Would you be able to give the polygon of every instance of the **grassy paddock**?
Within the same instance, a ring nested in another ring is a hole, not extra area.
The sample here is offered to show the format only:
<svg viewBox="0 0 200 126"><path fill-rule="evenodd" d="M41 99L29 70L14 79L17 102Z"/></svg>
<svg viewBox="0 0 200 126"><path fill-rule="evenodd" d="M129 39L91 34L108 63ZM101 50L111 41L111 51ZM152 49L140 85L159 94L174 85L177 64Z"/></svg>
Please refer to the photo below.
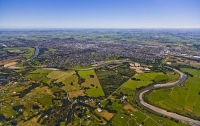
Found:
<svg viewBox="0 0 200 126"><path fill-rule="evenodd" d="M34 54L35 50L35 48L29 47L17 47L13 48L4 48L4 50L9 51L17 51L18 50L26 52L21 55L27 59L31 58Z"/></svg>
<svg viewBox="0 0 200 126"><path fill-rule="evenodd" d="M92 77L90 76L85 77L85 82L80 85L84 87L95 88L101 88L101 86L96 74L97 73L93 73L89 75L92 75Z"/></svg>
<svg viewBox="0 0 200 126"><path fill-rule="evenodd" d="M85 90L77 90L79 91L68 92L70 98L74 98L80 96L85 96L84 91Z"/></svg>
<svg viewBox="0 0 200 126"><path fill-rule="evenodd" d="M83 71L78 71L78 73L80 76L80 77L84 78L94 73L94 70L87 70Z"/></svg>
<svg viewBox="0 0 200 126"><path fill-rule="evenodd" d="M199 74L200 76L200 71L198 70L186 68L181 68L181 70L189 73L195 76L191 77L188 77L188 78L184 84L184 86L179 86L171 88L158 90L155 90L151 92L147 95L147 98L150 103L165 109L185 115L189 115L193 117L200 117L200 108L199 110L200 102L200 94L199 96L200 88L200 79Z"/></svg>
<svg viewBox="0 0 200 126"><path fill-rule="evenodd" d="M74 73L75 75L75 71L54 71L52 72L46 76L51 79L56 79L57 82L61 82L68 78L69 77L71 77Z"/></svg>
<svg viewBox="0 0 200 126"><path fill-rule="evenodd" d="M44 70L38 69L36 70L35 70L31 72L26 76L25 77L26 80L30 79L36 81L40 81L40 79L45 78L48 74L52 72L51 70Z"/></svg>
<svg viewBox="0 0 200 126"><path fill-rule="evenodd" d="M85 93L89 96L91 97L95 97L104 96L104 93L102 88L93 88L91 89L87 89Z"/></svg>

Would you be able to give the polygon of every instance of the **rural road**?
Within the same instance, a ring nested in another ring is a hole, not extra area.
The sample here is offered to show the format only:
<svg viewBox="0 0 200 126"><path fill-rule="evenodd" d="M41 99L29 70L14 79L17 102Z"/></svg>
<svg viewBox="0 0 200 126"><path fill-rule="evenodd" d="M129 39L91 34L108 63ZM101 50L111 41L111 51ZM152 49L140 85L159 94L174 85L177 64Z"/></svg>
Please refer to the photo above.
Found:
<svg viewBox="0 0 200 126"><path fill-rule="evenodd" d="M128 60L113 60L111 61L107 61L97 65L98 66L94 66L89 68L75 69L77 68L67 68L70 70L74 70L83 71L97 69L102 67L105 66L115 63L116 63L131 62ZM62 70L57 68L53 68L43 67L36 66L32 68L38 68L48 70ZM8 69L14 69L12 70L20 69L24 69L27 67L21 67L13 66L9 66Z"/></svg>
<svg viewBox="0 0 200 126"><path fill-rule="evenodd" d="M167 67L172 69L180 74L180 77L178 81L170 83L161 84L151 85L144 88L136 93L136 100L139 106L140 106L148 110L153 111L161 115L162 115L179 120L184 123L186 123L192 126L200 126L200 121L192 119L188 117L183 116L172 112L168 112L168 111L157 107L147 103L148 102L145 102L143 98L144 98L144 94L152 90L157 89L163 87L170 87L178 85L182 83L187 79L187 75L186 75L182 72L173 68L169 67Z"/></svg>
<svg viewBox="0 0 200 126"><path fill-rule="evenodd" d="M149 91L160 88L165 87L170 87L182 84L187 78L187 75L186 75L182 72L173 68L169 67L166 67L172 69L180 74L180 77L178 81L170 83L161 84L151 85L144 88L136 92L136 100L139 106L140 106L150 111L156 112L157 113L161 115L162 115L179 120L182 122L186 123L192 126L200 126L200 121L189 118L172 112L169 112L165 110L152 105L145 102L143 98L144 94L148 92ZM107 62L103 63L98 65L94 67L83 69L75 69L78 70L88 70L102 67L106 65L112 64L113 63L117 63L126 62L129 60L115 60L117 61ZM22 69L25 67L21 67L12 66L7 68L11 69ZM52 70L58 70L60 69L52 68L43 68L41 69Z"/></svg>

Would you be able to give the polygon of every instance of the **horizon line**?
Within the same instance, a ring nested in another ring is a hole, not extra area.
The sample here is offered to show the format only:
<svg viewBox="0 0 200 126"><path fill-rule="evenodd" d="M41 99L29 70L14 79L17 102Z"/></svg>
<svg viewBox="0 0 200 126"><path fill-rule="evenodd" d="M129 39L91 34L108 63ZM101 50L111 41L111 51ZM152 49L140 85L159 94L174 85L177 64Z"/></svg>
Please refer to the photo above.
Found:
<svg viewBox="0 0 200 126"><path fill-rule="evenodd" d="M134 29L200 29L200 26L199 28L193 27L176 27L178 28L173 27L169 28L171 27L168 28L164 27L156 28L158 27L147 28L149 27L144 28L146 27L142 28L138 28L134 27L136 28L0 28L0 30L49 30L47 29L52 30L60 30L75 29L131 29L129 30Z"/></svg>

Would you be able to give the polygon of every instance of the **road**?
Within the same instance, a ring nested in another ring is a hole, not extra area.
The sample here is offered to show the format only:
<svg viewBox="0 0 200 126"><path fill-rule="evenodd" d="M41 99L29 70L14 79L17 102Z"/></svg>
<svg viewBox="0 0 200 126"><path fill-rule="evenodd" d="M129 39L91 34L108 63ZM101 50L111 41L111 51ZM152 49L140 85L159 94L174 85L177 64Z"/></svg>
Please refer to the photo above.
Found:
<svg viewBox="0 0 200 126"><path fill-rule="evenodd" d="M130 62L129 60L113 60L111 61L106 61L102 63L97 65L98 66L94 66L89 68L75 69L77 68L67 68L70 70L84 71L96 69L109 65L114 63L118 64L116 63ZM32 67L34 68L38 68L48 70L59 70L61 69L53 68L43 67L37 66ZM15 66L11 66L7 68L10 69L14 69L12 70L17 69L24 69L27 67L19 67Z"/></svg>
<svg viewBox="0 0 200 126"><path fill-rule="evenodd" d="M151 85L144 88L136 93L136 100L139 106L140 106L150 111L153 111L161 115L165 116L179 120L184 123L186 123L192 126L200 126L200 121L192 119L188 117L183 116L172 112L169 112L165 110L160 108L147 103L148 102L145 102L143 98L144 98L144 94L152 90L164 87L171 87L182 84L187 78L187 75L186 75L182 72L173 68L170 69L172 69L180 74L180 77L178 81L170 83L161 84ZM169 66L168 68L170 68Z"/></svg>
<svg viewBox="0 0 200 126"><path fill-rule="evenodd" d="M171 117L175 119L179 120L183 122L191 125L192 126L200 126L200 121L195 120L178 114L171 112L169 112L165 110L149 104L145 102L143 98L144 94L148 92L149 91L160 88L165 87L171 87L182 84L187 78L187 75L186 75L182 72L173 68L169 67L168 68L172 69L180 74L180 77L178 81L170 83L161 84L151 85L144 88L139 91L136 92L136 100L139 106L140 106L146 109L157 113L171 118ZM117 63L126 62L129 60L114 60L116 61L106 62L105 62L94 67L83 69L74 69L77 70L88 70L102 67L106 65L112 64L113 63ZM18 67L13 66L8 68L12 69L23 69L23 67L19 67ZM44 69L54 70L58 70L60 69L52 68L41 68Z"/></svg>

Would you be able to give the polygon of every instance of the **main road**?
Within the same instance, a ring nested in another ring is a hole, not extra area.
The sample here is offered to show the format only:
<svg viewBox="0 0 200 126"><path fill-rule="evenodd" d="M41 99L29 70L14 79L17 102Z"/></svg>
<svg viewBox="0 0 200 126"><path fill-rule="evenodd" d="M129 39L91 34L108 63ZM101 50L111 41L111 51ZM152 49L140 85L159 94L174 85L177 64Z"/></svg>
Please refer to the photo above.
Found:
<svg viewBox="0 0 200 126"><path fill-rule="evenodd" d="M170 83L161 84L151 85L144 88L136 93L136 100L139 106L140 106L150 111L156 112L158 114L166 116L172 118L176 119L184 123L186 123L192 126L200 126L200 121L192 119L188 117L183 116L172 112L169 112L165 110L160 108L147 103L148 102L145 102L143 98L144 98L144 94L152 90L164 87L171 87L182 84L187 78L187 75L180 71L170 67L167 68L172 69L180 74L180 77L178 81Z"/></svg>

